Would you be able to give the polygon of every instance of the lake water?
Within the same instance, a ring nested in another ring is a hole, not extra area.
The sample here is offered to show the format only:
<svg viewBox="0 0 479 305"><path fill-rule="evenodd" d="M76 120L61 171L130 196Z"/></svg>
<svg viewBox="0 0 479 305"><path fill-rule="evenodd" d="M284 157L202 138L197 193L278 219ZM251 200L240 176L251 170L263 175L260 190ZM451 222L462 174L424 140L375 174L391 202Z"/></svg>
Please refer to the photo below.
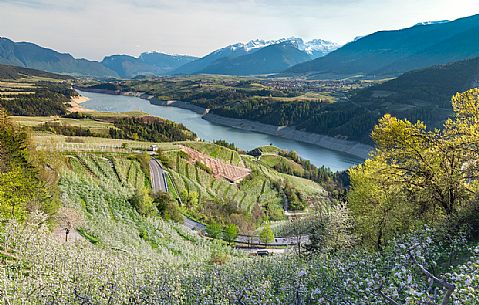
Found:
<svg viewBox="0 0 479 305"><path fill-rule="evenodd" d="M362 159L351 155L326 149L315 145L287 139L275 136L218 125L202 119L202 116L190 110L173 107L152 105L149 101L135 97L103 94L79 91L80 94L91 99L81 105L85 108L105 112L117 112L140 111L156 116L162 117L178 123L181 123L196 134L199 138L209 141L222 139L234 144L243 150L248 151L260 146L272 144L283 149L297 151L302 158L310 160L316 166L325 166L330 168L334 171L344 170L363 161Z"/></svg>

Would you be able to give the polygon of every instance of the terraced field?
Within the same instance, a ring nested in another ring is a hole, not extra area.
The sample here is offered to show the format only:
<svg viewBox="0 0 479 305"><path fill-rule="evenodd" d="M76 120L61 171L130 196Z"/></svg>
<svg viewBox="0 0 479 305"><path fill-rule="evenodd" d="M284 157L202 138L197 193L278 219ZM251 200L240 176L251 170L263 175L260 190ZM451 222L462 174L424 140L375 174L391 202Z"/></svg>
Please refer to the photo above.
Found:
<svg viewBox="0 0 479 305"><path fill-rule="evenodd" d="M195 142L189 141L191 142L186 142L182 143L183 145L210 156L210 157L222 160L232 165L239 166L243 166L242 161L240 153L234 150L218 145L211 145L211 143L201 142Z"/></svg>
<svg viewBox="0 0 479 305"><path fill-rule="evenodd" d="M205 222L216 221L226 223L230 221L235 221L235 217L241 217L254 226L259 225L266 219L275 220L287 219L284 212L285 202L282 186L288 183L294 186L304 200L319 205L329 204L328 194L320 185L312 181L280 173L276 171L254 157L240 154L237 152L214 144L200 143L196 146L191 143L185 143L190 147L199 147L204 153L209 152L216 157L223 156L222 162L228 163L228 157L233 151L239 159L236 163L244 165L251 173L239 183L232 183L213 172L209 172L193 161L197 159L190 159L190 156L178 147L178 150L161 151L161 159L169 174L170 184L175 184L180 193L179 195L174 188L170 188L175 196L180 196L183 202L188 202L192 196L198 199L197 205L188 207L187 213L197 219ZM217 210L223 210L223 217L219 217Z"/></svg>
<svg viewBox="0 0 479 305"><path fill-rule="evenodd" d="M206 154L197 151L187 146L183 146L182 150L188 154L190 160L194 164L198 162L205 165L209 169L214 176L218 178L220 177L224 178L230 182L236 183L242 180L252 172L250 170L244 167L236 166L225 162L219 159L214 158ZM233 158L229 159L232 160Z"/></svg>
<svg viewBox="0 0 479 305"><path fill-rule="evenodd" d="M60 184L64 205L69 208L80 211L84 219L83 224L79 229L81 235L92 243L99 244L105 247L131 253L141 252L145 255L150 255L164 261L188 261L192 259L204 260L208 258L212 245L200 238L190 233L180 225L165 222L157 218L146 218L139 215L132 207L130 199L137 190L149 189L149 182L148 175L143 172L139 163L135 158L125 154L90 154L77 153L67 155L66 167L61 175Z"/></svg>

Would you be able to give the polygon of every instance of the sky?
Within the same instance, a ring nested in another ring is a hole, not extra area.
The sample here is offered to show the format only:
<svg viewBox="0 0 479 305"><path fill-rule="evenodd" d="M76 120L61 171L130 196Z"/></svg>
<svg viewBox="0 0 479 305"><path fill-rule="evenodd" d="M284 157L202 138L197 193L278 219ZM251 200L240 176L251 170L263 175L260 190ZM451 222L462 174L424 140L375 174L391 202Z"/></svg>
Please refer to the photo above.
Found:
<svg viewBox="0 0 479 305"><path fill-rule="evenodd" d="M136 56L145 51L157 51L173 54L183 54L203 56L216 49L232 44L259 38L267 40L294 36L309 40L319 38L343 44L355 38L381 30L389 30L409 27L421 21L450 20L479 13L479 0L202 0L0 0L0 37L6 37L16 41L28 41L82 58L101 60L104 56L114 54L127 54Z"/></svg>

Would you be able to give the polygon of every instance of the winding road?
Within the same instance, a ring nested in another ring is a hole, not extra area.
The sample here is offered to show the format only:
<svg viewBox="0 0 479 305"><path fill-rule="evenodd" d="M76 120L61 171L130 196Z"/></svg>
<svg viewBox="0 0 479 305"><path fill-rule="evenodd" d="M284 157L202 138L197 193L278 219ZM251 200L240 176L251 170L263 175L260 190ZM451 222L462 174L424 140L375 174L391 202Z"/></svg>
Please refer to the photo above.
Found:
<svg viewBox="0 0 479 305"><path fill-rule="evenodd" d="M266 244L262 242L258 236L243 235L239 235L235 241L238 244L252 246L258 246L262 247L271 246L278 246L278 247L295 245L309 243L309 236L305 235L292 237L276 237L273 242ZM167 175L159 161L152 157L149 164L150 166L150 174L153 193L164 192L168 192ZM204 233L206 232L206 226L203 224L185 216L184 225L192 230Z"/></svg>
<svg viewBox="0 0 479 305"><path fill-rule="evenodd" d="M164 170L159 161L152 157L149 163L150 171L150 175L153 193L164 192L168 192L168 186L166 178L166 174Z"/></svg>

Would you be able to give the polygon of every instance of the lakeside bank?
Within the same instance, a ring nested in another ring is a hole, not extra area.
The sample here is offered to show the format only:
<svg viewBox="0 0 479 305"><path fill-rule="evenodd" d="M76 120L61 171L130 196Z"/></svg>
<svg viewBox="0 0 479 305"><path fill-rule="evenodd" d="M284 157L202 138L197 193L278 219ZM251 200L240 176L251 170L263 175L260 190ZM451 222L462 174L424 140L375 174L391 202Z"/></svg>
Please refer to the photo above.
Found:
<svg viewBox="0 0 479 305"><path fill-rule="evenodd" d="M95 110L86 109L80 104L87 102L89 99L90 98L80 95L76 96L73 96L71 97L70 106L68 110L72 112L91 112Z"/></svg>
<svg viewBox="0 0 479 305"><path fill-rule="evenodd" d="M76 88L80 90L87 92L115 95L121 95L141 98L148 101L153 105L159 106L174 107L189 110L201 115L201 118L212 123L241 130L260 133L283 138L313 145L330 150L348 154L357 158L366 159L373 147L368 145L352 141L299 130L293 127L270 125L244 119L238 119L227 117L219 116L212 113L207 109L197 106L187 102L177 101L168 101L160 100L153 96L145 93L137 92L122 92L100 89L92 89Z"/></svg>

